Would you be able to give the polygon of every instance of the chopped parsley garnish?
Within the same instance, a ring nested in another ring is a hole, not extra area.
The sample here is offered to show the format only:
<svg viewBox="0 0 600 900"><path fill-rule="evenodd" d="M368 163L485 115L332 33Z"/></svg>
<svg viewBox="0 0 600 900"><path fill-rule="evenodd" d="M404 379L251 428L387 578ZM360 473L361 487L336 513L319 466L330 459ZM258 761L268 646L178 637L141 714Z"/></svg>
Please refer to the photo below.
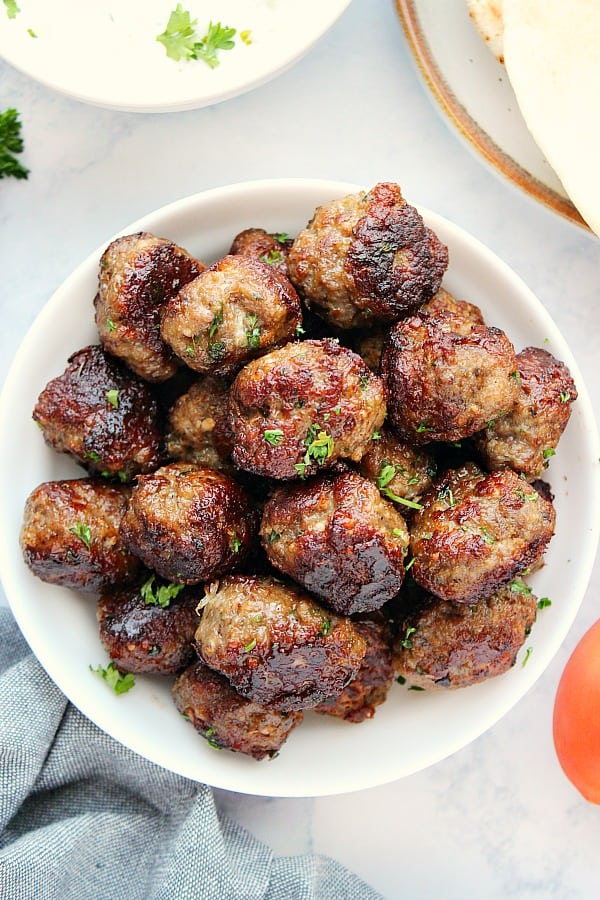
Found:
<svg viewBox="0 0 600 900"><path fill-rule="evenodd" d="M407 626L403 637L399 645L405 649L411 649L412 647L411 635L416 632L416 627Z"/></svg>
<svg viewBox="0 0 600 900"><path fill-rule="evenodd" d="M536 491L528 494L521 490L516 489L514 492L519 499L526 501L533 501L538 500L539 496Z"/></svg>
<svg viewBox="0 0 600 900"><path fill-rule="evenodd" d="M282 430L278 428L274 429L266 429L263 434L264 440L268 443L273 446L279 446L282 442L284 438L284 434Z"/></svg>
<svg viewBox="0 0 600 900"><path fill-rule="evenodd" d="M13 177L17 179L27 179L29 172L17 159L14 154L20 154L24 148L24 142L21 136L21 124L18 112L15 108L9 108L0 114L0 179L7 177Z"/></svg>
<svg viewBox="0 0 600 900"><path fill-rule="evenodd" d="M273 234L273 238L279 243L283 244L290 239L288 233L283 232L281 233ZM241 38L241 33L240 36Z"/></svg>
<svg viewBox="0 0 600 900"><path fill-rule="evenodd" d="M108 402L113 408L118 409L119 407L119 393L120 393L118 389L111 389L106 392L106 398Z"/></svg>
<svg viewBox="0 0 600 900"><path fill-rule="evenodd" d="M396 679L396 680L399 684L403 685L406 683L406 679L404 676L400 675L398 675Z"/></svg>
<svg viewBox="0 0 600 900"><path fill-rule="evenodd" d="M417 558L413 556L410 560L406 565L405 568L405 572L408 572L410 569L414 564L416 559Z"/></svg>
<svg viewBox="0 0 600 900"><path fill-rule="evenodd" d="M272 249L260 257L260 260L269 265L275 265L279 263L283 260L283 254L280 250Z"/></svg>
<svg viewBox="0 0 600 900"><path fill-rule="evenodd" d="M407 690L416 691L423 691L426 689L421 686L415 685L410 685Z"/></svg>
<svg viewBox="0 0 600 900"><path fill-rule="evenodd" d="M370 380L370 376L367 374L365 375L361 375L359 379L360 381L361 390L366 390Z"/></svg>
<svg viewBox="0 0 600 900"><path fill-rule="evenodd" d="M157 36L157 41L164 45L167 56L175 61L196 59L201 59L211 68L216 68L220 62L218 55L219 51L230 50L235 46L234 37L237 29L210 22L206 34L200 39L196 31L197 19L192 20L189 11L183 9L182 4L178 3L175 9L171 12L164 32ZM244 43L249 42L249 32L244 32Z"/></svg>
<svg viewBox="0 0 600 900"><path fill-rule="evenodd" d="M247 342L249 347L253 349L260 348L261 327L258 323L258 316L254 314L248 316L248 320L249 330L246 331Z"/></svg>
<svg viewBox="0 0 600 900"><path fill-rule="evenodd" d="M215 362L219 362L223 357L225 353L225 342L221 340L216 342L208 343L207 348L207 353L211 360Z"/></svg>
<svg viewBox="0 0 600 900"><path fill-rule="evenodd" d="M92 534L90 526L82 522L78 522L69 528L69 531L75 535L86 547L88 549L90 549L92 537Z"/></svg>
<svg viewBox="0 0 600 900"><path fill-rule="evenodd" d="M100 462L100 457L98 453L92 450L88 451L84 454L84 458L88 459L94 462Z"/></svg>
<svg viewBox="0 0 600 900"><path fill-rule="evenodd" d="M117 329L116 328L114 321L109 317L107 317L106 322L106 326L109 332L113 332Z"/></svg>
<svg viewBox="0 0 600 900"><path fill-rule="evenodd" d="M14 19L21 10L17 4L16 0L3 0L4 5L6 9L7 17L10 19Z"/></svg>
<svg viewBox="0 0 600 900"><path fill-rule="evenodd" d="M528 647L522 662L522 667L525 667L533 651L533 647Z"/></svg>
<svg viewBox="0 0 600 900"><path fill-rule="evenodd" d="M519 385L521 385L521 375L520 373L517 369L516 371L509 373L509 377L513 378L517 383Z"/></svg>
<svg viewBox="0 0 600 900"><path fill-rule="evenodd" d="M119 670L111 660L106 669L99 665L95 669L90 665L90 671L100 675L113 690L115 694L120 695L130 690L135 685L135 676L131 673L124 673Z"/></svg>
<svg viewBox="0 0 600 900"><path fill-rule="evenodd" d="M216 727L212 726L207 729L204 736L209 746L210 746L214 749L222 749L221 745L219 744L213 736L214 736L216 732Z"/></svg>
<svg viewBox="0 0 600 900"><path fill-rule="evenodd" d="M221 305L220 309L215 315L212 321L211 325L209 329L209 338L213 338L220 325L223 323L223 315L224 317L223 305Z"/></svg>
<svg viewBox="0 0 600 900"><path fill-rule="evenodd" d="M151 575L141 587L140 592L142 598L147 605L157 605L163 608L169 607L171 600L177 597L184 588L184 584L173 583L154 587L155 580L155 575Z"/></svg>
<svg viewBox="0 0 600 900"><path fill-rule="evenodd" d="M435 429L431 426L429 426L424 423L420 423L417 428L416 431L417 433L421 433L433 431Z"/></svg>
<svg viewBox="0 0 600 900"><path fill-rule="evenodd" d="M391 482L398 472L398 467L390 464L384 461L377 479L377 485L383 495L394 502L400 503L414 509L420 510L423 509L422 505L416 502L401 497L392 491L387 485Z"/></svg>
<svg viewBox="0 0 600 900"><path fill-rule="evenodd" d="M511 581L509 585L509 589L511 593L517 593L525 595L530 595L532 592L531 588L520 578L517 577Z"/></svg>
<svg viewBox="0 0 600 900"><path fill-rule="evenodd" d="M437 499L440 500L447 501L449 508L453 509L456 505L456 501L454 497L453 493L449 485L446 485L438 491L437 495Z"/></svg>
<svg viewBox="0 0 600 900"><path fill-rule="evenodd" d="M305 330L301 324L298 324L295 329L295 336L298 337L303 336L301 335L305 334Z"/></svg>
<svg viewBox="0 0 600 900"><path fill-rule="evenodd" d="M253 638L243 649L244 652L247 653L251 652L256 646L257 643L256 638Z"/></svg>
<svg viewBox="0 0 600 900"><path fill-rule="evenodd" d="M373 441L377 441L381 439L381 433L377 430L375 430L372 434L371 438Z"/></svg>
<svg viewBox="0 0 600 900"><path fill-rule="evenodd" d="M323 636L327 636L332 630L332 622L328 619L323 619L321 624L320 631Z"/></svg>
<svg viewBox="0 0 600 900"><path fill-rule="evenodd" d="M548 448L543 450L543 459L546 460L550 458L555 455L556 451L552 448Z"/></svg>
<svg viewBox="0 0 600 900"><path fill-rule="evenodd" d="M391 531L393 537L395 537L399 538L404 536L404 532L403 529L399 528L395 528Z"/></svg>
<svg viewBox="0 0 600 900"><path fill-rule="evenodd" d="M241 548L242 544L241 540L240 540L234 531L231 542L231 547L234 553L238 553Z"/></svg>
<svg viewBox="0 0 600 900"><path fill-rule="evenodd" d="M560 395L560 401L564 403L568 402L571 398L570 392L561 392Z"/></svg>
<svg viewBox="0 0 600 900"><path fill-rule="evenodd" d="M541 610L542 609L550 607L552 605L552 601L547 597L540 598L537 604L537 609Z"/></svg>
<svg viewBox="0 0 600 900"><path fill-rule="evenodd" d="M269 533L267 540L269 544L271 544L276 541L280 539L280 534L274 530Z"/></svg>
<svg viewBox="0 0 600 900"><path fill-rule="evenodd" d="M333 438L325 431L320 429L320 425L310 424L304 443L307 448L303 463L305 466L310 465L312 458L318 465L321 464L333 454L334 446Z"/></svg>

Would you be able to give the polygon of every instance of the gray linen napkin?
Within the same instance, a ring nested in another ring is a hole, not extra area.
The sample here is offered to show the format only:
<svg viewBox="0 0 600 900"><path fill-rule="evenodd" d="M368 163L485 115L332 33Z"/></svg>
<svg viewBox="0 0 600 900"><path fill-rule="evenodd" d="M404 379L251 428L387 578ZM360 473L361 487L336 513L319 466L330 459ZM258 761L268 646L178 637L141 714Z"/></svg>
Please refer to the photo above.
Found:
<svg viewBox="0 0 600 900"><path fill-rule="evenodd" d="M0 899L106 900L111 897L148 898L155 900L254 900L259 897L268 900L376 900L380 896L334 860L321 856L275 857L270 849L231 820L219 818L211 789L166 771L118 744L78 712L54 685L29 650L8 609L0 607Z"/></svg>

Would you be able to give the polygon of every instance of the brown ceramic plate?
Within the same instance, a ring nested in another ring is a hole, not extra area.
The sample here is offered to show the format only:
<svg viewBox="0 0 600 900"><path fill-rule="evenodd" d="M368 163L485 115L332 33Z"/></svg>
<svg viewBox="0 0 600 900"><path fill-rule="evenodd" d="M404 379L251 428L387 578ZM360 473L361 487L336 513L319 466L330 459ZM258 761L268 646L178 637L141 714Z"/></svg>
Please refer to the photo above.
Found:
<svg viewBox="0 0 600 900"><path fill-rule="evenodd" d="M579 213L569 199L560 181L533 139L523 119L505 69L490 52L470 19L465 0L396 0L396 6L410 47L424 81L447 118L460 136L497 171L531 196L578 225L586 227Z"/></svg>

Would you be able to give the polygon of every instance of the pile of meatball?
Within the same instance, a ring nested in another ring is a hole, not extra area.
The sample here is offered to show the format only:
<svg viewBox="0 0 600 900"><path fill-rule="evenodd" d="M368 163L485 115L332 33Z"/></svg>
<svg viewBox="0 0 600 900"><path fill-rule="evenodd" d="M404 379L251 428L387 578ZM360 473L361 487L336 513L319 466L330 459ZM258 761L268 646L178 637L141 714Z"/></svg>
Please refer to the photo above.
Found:
<svg viewBox="0 0 600 900"><path fill-rule="evenodd" d="M32 415L50 448L69 455L87 472L86 477L42 483L28 497L20 536L25 562L40 579L90 594L96 599L100 639L117 672L171 676L175 706L210 744L261 759L274 756L308 710L356 723L372 717L395 681L425 690L464 687L509 670L536 617L537 599L523 578L541 564L556 523L550 486L541 478L568 421L577 390L566 366L541 347L516 350L504 331L486 323L478 307L441 287L449 252L393 183L379 183L371 190L324 204L295 238L251 227L236 236L227 255L208 266L169 240L144 232L117 238L102 255L94 307L99 343L79 349L40 395Z"/></svg>

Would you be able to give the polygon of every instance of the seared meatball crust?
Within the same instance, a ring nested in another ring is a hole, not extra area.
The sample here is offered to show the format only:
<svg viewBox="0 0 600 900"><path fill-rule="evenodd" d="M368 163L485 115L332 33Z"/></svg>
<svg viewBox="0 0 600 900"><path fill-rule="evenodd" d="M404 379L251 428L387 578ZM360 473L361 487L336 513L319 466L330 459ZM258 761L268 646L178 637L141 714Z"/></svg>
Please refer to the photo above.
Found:
<svg viewBox="0 0 600 900"><path fill-rule="evenodd" d="M208 666L224 675L239 693L261 704L285 711L313 707L326 698L338 694L358 672L366 651L366 643L348 618L340 617L323 608L298 587L283 584L273 578L239 575L225 578L210 587L196 635L198 654Z"/></svg>
<svg viewBox="0 0 600 900"><path fill-rule="evenodd" d="M100 260L98 291L94 301L96 322L102 344L108 352L124 360L131 369L147 381L159 382L174 376L179 364L171 350L160 338L160 320L166 302L185 285L204 270L205 266L173 242L144 231L116 239L107 247Z"/></svg>
<svg viewBox="0 0 600 900"><path fill-rule="evenodd" d="M148 567L169 581L188 584L195 584L233 571L242 564L251 546L256 528L256 514L241 486L231 476L185 462L175 462L158 469L150 475L140 477L132 491L130 502L121 525L121 534L126 544Z"/></svg>
<svg viewBox="0 0 600 900"><path fill-rule="evenodd" d="M126 547L119 534L119 527L126 509L129 490L124 486L110 484L100 479L74 479L43 483L34 489L26 501L20 537L20 543L25 561L33 573L43 581L86 592L98 592L112 586L132 582L140 568L139 560Z"/></svg>
<svg viewBox="0 0 600 900"><path fill-rule="evenodd" d="M121 589L105 593L99 598L96 611L101 641L105 649L120 671L169 675L180 672L196 658L193 641L199 619L196 609L202 593L179 585L163 585L151 575L135 587Z"/></svg>
<svg viewBox="0 0 600 900"><path fill-rule="evenodd" d="M249 256L269 265L282 276L289 278L287 266L287 257L293 241L286 233L269 233L261 228L249 228L237 234L232 243L229 253L235 255Z"/></svg>
<svg viewBox="0 0 600 900"><path fill-rule="evenodd" d="M529 479L536 479L542 474L548 458L552 456L570 417L572 403L577 399L577 391L567 366L543 349L529 347L517 354L518 391L516 404L508 415L491 422L477 437L476 446L486 468L493 470L509 467L524 474Z"/></svg>
<svg viewBox="0 0 600 900"><path fill-rule="evenodd" d="M357 474L348 472L335 477L325 476L307 482L279 487L264 507L260 533L262 544L272 565L292 578L337 612L344 615L369 612L380 607L399 592L404 578L404 561L409 539L405 521L392 505L383 499L374 485Z"/></svg>
<svg viewBox="0 0 600 900"><path fill-rule="evenodd" d="M370 370L376 373L380 373L380 366L383 349L388 338L389 338L390 328L390 324L376 324L370 328L359 329L353 333L352 348L363 360Z"/></svg>
<svg viewBox="0 0 600 900"><path fill-rule="evenodd" d="M345 328L361 327L377 320L392 322L416 309L437 291L448 264L448 250L424 223L418 211L404 200L399 185L391 183L379 183L371 191L335 200L318 208L309 224L295 239L288 257L288 268L291 278L308 305L334 326Z"/></svg>
<svg viewBox="0 0 600 900"><path fill-rule="evenodd" d="M163 459L162 437L158 422L157 407L149 387L116 359L105 352L100 346L91 345L73 354L64 373L49 382L40 395L33 412L33 418L40 426L46 443L56 451L70 454L91 472L128 481L138 474L153 471Z"/></svg>
<svg viewBox="0 0 600 900"><path fill-rule="evenodd" d="M356 354L331 339L292 343L251 363L240 372L230 388L231 425L234 437L233 460L237 466L257 474L277 479L292 479L316 474L321 468L329 468L339 459L360 460L371 444L374 432L382 425L386 412L384 387L381 379L370 371Z"/></svg>
<svg viewBox="0 0 600 900"><path fill-rule="evenodd" d="M513 346L504 333L498 329L479 325L448 312L436 316L416 315L397 323L392 330L382 357L381 370L389 391L389 419L392 427L399 437L419 445L435 441L456 442L482 429L486 424L511 410L517 398L517 364Z"/></svg>
<svg viewBox="0 0 600 900"><path fill-rule="evenodd" d="M394 677L392 653L392 631L389 623L379 611L353 619L354 626L364 639L367 645L367 651L357 675L337 696L324 701L315 708L315 712L338 717L353 723L359 723L374 716L377 706L385 701Z"/></svg>
<svg viewBox="0 0 600 900"><path fill-rule="evenodd" d="M283 712L267 705L261 705L252 700L244 698L233 689L225 677L210 669L200 661L196 661L178 676L173 686L174 701L179 712L185 716L214 749L226 749L245 754L257 760L275 757L293 729L303 720L302 711Z"/></svg>
<svg viewBox="0 0 600 900"><path fill-rule="evenodd" d="M471 604L485 597L539 560L554 533L555 513L553 506L533 489L531 485L510 469L485 475L475 464L470 463L459 469L447 471L422 498L423 510L415 512L411 525L411 551L414 557L412 572L414 578L422 587L445 600Z"/></svg>
<svg viewBox="0 0 600 900"><path fill-rule="evenodd" d="M228 407L229 385L225 380L212 376L205 376L197 381L175 401L168 414L168 428L166 438L166 449L169 456L176 460L184 460L218 470L232 468L227 464L232 448L232 439L229 427Z"/></svg>
<svg viewBox="0 0 600 900"><path fill-rule="evenodd" d="M433 297L429 300L420 308L419 312L431 315L436 316L443 312L450 313L454 315L478 325L485 325L484 317L479 307L469 302L457 298L443 288L440 288Z"/></svg>
<svg viewBox="0 0 600 900"><path fill-rule="evenodd" d="M415 447L405 441L399 439L388 429L384 427L381 431L379 440L373 442L371 447L362 459L359 466L361 474L377 485L384 497L397 504L399 509L405 512L416 504L422 495L431 485L436 473L435 459L423 447Z"/></svg>
<svg viewBox="0 0 600 900"><path fill-rule="evenodd" d="M275 271L270 265L252 257L241 255L228 255L217 262L188 284L168 303L162 321L161 332L163 338L189 367L201 373L232 376L247 362L293 339L301 322L300 300L289 280Z"/></svg>
<svg viewBox="0 0 600 900"><path fill-rule="evenodd" d="M537 599L531 592L514 591L508 585L471 605L448 602L423 592L418 605L405 613L394 646L394 667L397 676L422 689L462 688L504 673L514 665L518 653L536 619Z"/></svg>

